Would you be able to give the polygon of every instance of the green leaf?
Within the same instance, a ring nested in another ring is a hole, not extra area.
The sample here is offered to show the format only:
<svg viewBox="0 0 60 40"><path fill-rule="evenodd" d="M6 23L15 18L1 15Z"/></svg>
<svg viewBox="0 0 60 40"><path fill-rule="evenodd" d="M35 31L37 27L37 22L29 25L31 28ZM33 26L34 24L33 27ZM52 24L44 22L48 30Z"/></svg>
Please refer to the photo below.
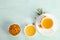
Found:
<svg viewBox="0 0 60 40"><path fill-rule="evenodd" d="M38 8L36 13L38 14L36 15L41 15L43 12L43 10L39 8Z"/></svg>

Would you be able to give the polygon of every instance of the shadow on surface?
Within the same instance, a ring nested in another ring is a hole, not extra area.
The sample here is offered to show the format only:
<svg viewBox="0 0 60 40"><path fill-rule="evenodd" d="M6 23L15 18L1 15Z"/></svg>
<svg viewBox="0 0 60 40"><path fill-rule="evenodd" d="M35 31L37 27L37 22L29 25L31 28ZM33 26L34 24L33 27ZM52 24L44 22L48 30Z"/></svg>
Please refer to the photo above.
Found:
<svg viewBox="0 0 60 40"><path fill-rule="evenodd" d="M3 20L2 29L7 35L8 33L8 31L9 25L13 23L12 21L5 19L7 20Z"/></svg>

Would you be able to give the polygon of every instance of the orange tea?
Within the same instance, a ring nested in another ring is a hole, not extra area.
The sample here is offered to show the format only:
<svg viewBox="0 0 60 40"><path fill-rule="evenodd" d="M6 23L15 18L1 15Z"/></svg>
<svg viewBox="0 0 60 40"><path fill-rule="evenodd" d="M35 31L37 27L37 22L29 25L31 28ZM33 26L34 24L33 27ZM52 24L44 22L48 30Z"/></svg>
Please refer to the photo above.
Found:
<svg viewBox="0 0 60 40"><path fill-rule="evenodd" d="M44 18L41 23L42 27L47 28L45 29L50 29L53 25L53 20L50 18Z"/></svg>

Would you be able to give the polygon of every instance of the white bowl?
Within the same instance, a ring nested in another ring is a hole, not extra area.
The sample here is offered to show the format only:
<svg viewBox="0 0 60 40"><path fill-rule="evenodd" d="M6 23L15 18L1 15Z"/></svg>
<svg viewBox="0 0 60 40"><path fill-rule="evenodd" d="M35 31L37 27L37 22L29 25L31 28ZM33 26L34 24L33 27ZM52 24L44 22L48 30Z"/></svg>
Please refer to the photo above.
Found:
<svg viewBox="0 0 60 40"><path fill-rule="evenodd" d="M27 35L25 31L28 26L32 25L33 24L28 24L30 25L25 26L24 30L25 36L30 37L35 37L36 35L36 31L34 35L30 36ZM34 26L34 28L35 28L35 27Z"/></svg>

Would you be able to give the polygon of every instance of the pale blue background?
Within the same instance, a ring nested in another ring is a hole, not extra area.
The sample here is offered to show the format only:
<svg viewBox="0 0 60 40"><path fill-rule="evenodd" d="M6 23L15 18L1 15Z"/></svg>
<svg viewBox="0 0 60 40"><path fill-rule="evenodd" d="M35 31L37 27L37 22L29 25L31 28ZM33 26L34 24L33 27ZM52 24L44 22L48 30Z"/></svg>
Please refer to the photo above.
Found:
<svg viewBox="0 0 60 40"><path fill-rule="evenodd" d="M35 12L37 8L43 8L44 11L52 14L58 19L58 20L60 24L60 0L0 0L0 40L59 40L60 38L60 26L59 28L54 35L49 37L42 35L37 31L37 33L35 37L31 38L25 36L24 32L24 28L26 24L31 24L32 23L34 19L33 20L33 16L35 16ZM20 25L22 30L19 36L15 37L13 37L9 35L7 29L8 31L8 28L11 23L18 23Z"/></svg>

